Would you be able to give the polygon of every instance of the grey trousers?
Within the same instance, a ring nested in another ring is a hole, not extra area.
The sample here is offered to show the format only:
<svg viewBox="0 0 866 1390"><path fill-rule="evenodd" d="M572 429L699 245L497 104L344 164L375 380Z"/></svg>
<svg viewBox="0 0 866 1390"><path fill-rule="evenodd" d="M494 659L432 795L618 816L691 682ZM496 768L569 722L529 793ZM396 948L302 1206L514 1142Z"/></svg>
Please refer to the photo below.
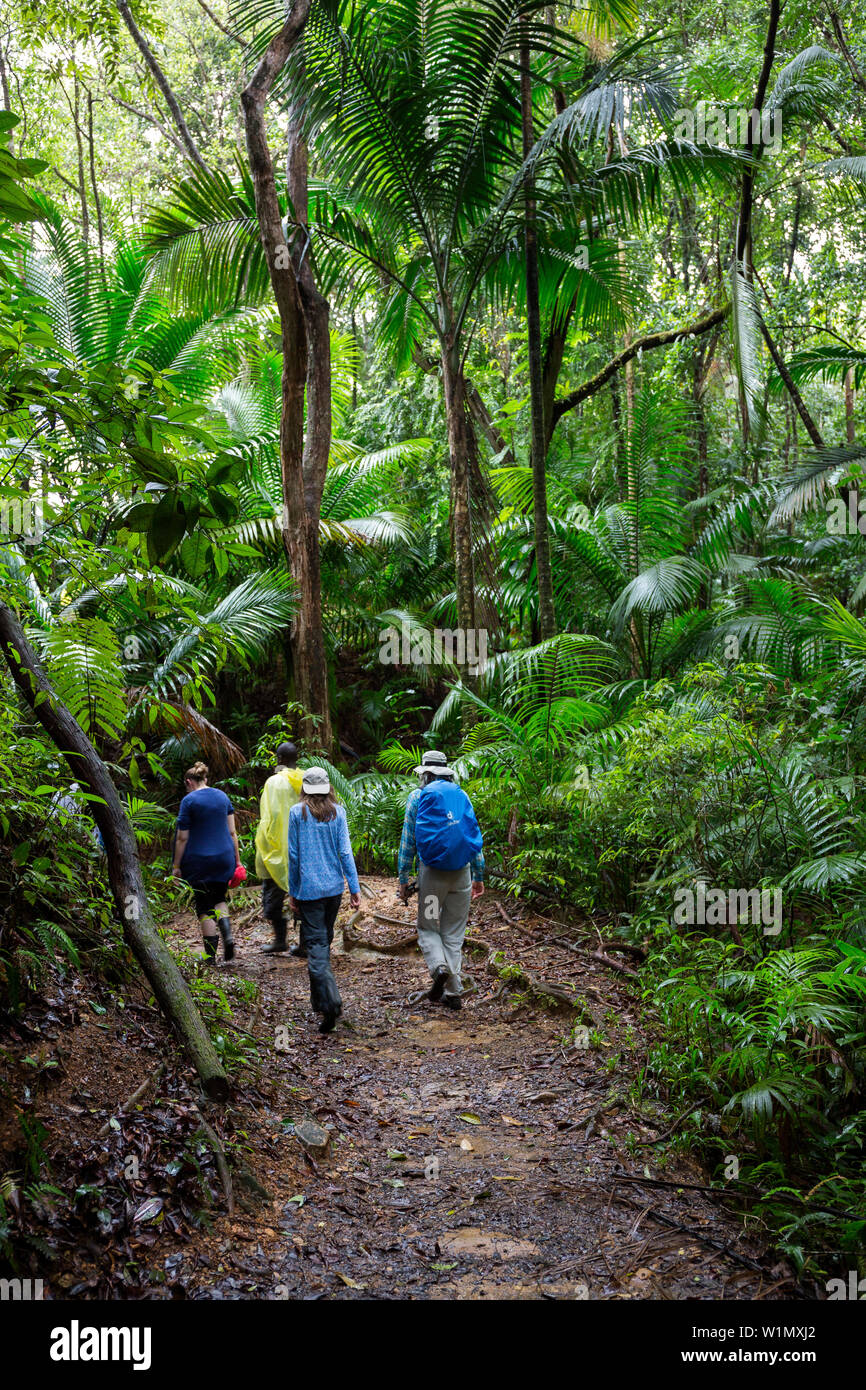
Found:
<svg viewBox="0 0 866 1390"><path fill-rule="evenodd" d="M457 871L439 871L420 864L418 879L418 906L417 929L419 945L431 975L444 963L450 972L445 988L445 995L459 995L462 991L461 976L462 950L471 899L471 876L469 864Z"/></svg>

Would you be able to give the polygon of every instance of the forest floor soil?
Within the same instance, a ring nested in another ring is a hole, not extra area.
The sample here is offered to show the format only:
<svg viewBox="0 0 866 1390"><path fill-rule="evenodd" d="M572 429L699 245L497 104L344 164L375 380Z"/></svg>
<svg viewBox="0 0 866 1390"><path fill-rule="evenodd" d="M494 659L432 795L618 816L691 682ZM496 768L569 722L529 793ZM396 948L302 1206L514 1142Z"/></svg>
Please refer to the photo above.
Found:
<svg viewBox="0 0 866 1390"><path fill-rule="evenodd" d="M455 1013L422 997L430 981L414 940L414 908L398 904L395 880L367 876L360 918L343 906L331 955L345 1010L333 1034L319 1035L303 959L260 952L270 936L253 889L234 895L237 952L233 963L194 967L228 998L251 1062L237 1071L228 1106L205 1105L161 1018L144 1000L104 1015L57 1002L53 1028L63 1060L62 1076L36 1090L35 1109L54 1168L61 1188L78 1183L76 1229L56 1217L61 1269L49 1280L53 1296L296 1299L770 1299L803 1297L789 1266L766 1249L724 1192L705 1190L710 1180L698 1161L667 1146L677 1118L658 1103L638 1102L633 1084L652 1041L642 1018L634 952L489 893L473 905L464 962L465 1007ZM188 911L174 918L167 935L176 948L199 951L198 925ZM154 1088L126 1116L118 1110L151 1071ZM230 1184L220 1181L214 1138L229 1162Z"/></svg>

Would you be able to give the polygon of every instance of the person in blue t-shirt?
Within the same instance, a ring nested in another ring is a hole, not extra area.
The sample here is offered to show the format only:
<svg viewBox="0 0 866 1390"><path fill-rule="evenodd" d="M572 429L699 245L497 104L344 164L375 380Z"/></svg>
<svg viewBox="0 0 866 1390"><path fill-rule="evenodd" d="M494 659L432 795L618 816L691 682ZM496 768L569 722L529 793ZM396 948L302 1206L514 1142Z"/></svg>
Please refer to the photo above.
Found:
<svg viewBox="0 0 866 1390"><path fill-rule="evenodd" d="M348 883L352 908L360 907L360 886L350 842L345 808L336 803L325 768L313 767L304 771L300 801L290 809L288 823L288 877L291 908L301 917L301 945L307 952L312 1011L322 1015L319 1033L331 1033L342 1010L342 1002L330 962L330 947L346 879Z"/></svg>
<svg viewBox="0 0 866 1390"><path fill-rule="evenodd" d="M193 888L196 912L200 921L206 958L215 959L219 936L223 936L224 960L230 961L234 954L234 943L226 899L228 885L240 863L239 848L232 803L224 792L208 785L209 768L202 762L197 762L184 774L187 793L180 803L173 859L172 876L182 878Z"/></svg>

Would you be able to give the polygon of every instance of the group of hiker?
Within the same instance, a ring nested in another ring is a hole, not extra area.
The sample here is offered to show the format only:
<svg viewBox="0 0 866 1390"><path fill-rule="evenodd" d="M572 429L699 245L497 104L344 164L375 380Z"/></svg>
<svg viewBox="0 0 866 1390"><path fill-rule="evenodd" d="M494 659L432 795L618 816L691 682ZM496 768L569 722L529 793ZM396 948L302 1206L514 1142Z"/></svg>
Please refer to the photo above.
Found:
<svg viewBox="0 0 866 1390"><path fill-rule="evenodd" d="M262 913L273 929L273 940L261 949L270 954L288 952L307 961L312 1010L321 1016L319 1032L332 1032L342 1011L342 1001L331 963L330 950L345 885L353 908L361 906L360 884L351 845L345 808L338 801L324 767L298 768L298 748L286 741L277 749L277 767L262 789L256 843L256 873L262 882ZM427 998L458 1011L462 1002L462 950L470 905L484 890L483 840L471 801L459 786L444 754L431 749L415 770L420 784L408 797L398 856L399 898L407 904L417 863L418 943L432 980ZM235 949L227 901L228 890L243 876L233 805L225 793L208 785L209 770L199 761L185 772L186 792L179 809L171 874L191 886L207 959L215 959L221 937L225 962L233 960ZM299 926L299 940L289 946L285 900Z"/></svg>

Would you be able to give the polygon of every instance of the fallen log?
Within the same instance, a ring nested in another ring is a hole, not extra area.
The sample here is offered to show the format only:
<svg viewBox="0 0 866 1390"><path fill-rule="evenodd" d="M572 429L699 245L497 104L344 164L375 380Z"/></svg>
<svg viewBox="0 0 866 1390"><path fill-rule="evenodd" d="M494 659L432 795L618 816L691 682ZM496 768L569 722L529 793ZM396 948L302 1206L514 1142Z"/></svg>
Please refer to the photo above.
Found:
<svg viewBox="0 0 866 1390"><path fill-rule="evenodd" d="M608 950L615 950L629 954L642 961L647 960L647 952L644 947L624 941L603 939L599 943L600 946Z"/></svg>
<svg viewBox="0 0 866 1390"><path fill-rule="evenodd" d="M633 979L640 979L639 972L631 968L613 960L601 952L587 952L589 958L602 964L609 969Z"/></svg>
<svg viewBox="0 0 866 1390"><path fill-rule="evenodd" d="M397 919L387 915L377 912L371 914L374 920L389 925L394 925L406 928L412 924L406 922L405 919Z"/></svg>
<svg viewBox="0 0 866 1390"><path fill-rule="evenodd" d="M123 935L149 981L159 1005L180 1036L209 1098L222 1101L228 1098L229 1082L212 1042L175 959L156 929L147 899L135 837L109 773L83 729L66 706L58 698L39 663L14 612L0 600L0 646L14 682L33 713L63 755L74 777L91 795L90 809L104 841L110 885Z"/></svg>

